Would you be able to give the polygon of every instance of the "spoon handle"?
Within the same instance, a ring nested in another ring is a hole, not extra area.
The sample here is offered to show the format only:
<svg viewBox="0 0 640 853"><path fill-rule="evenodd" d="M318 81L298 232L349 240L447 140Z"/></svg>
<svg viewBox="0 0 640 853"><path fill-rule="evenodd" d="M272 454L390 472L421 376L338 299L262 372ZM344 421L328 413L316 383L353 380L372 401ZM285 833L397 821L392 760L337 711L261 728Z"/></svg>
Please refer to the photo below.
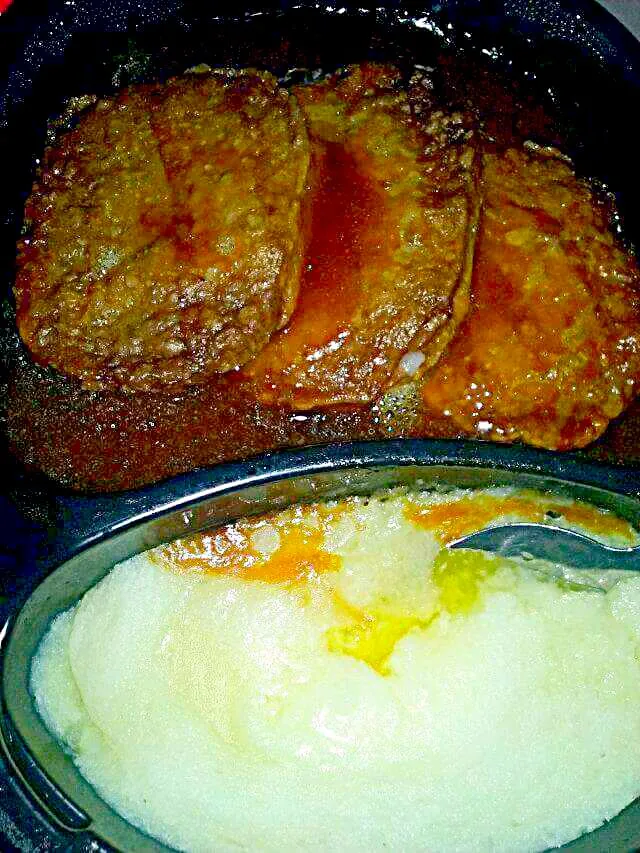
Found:
<svg viewBox="0 0 640 853"><path fill-rule="evenodd" d="M640 571L640 548L615 548L604 545L586 535L552 525L543 525L532 523L518 523L488 528L461 538L449 544L450 548L465 548L483 550L500 554L507 557L530 556L579 569L604 569Z"/></svg>

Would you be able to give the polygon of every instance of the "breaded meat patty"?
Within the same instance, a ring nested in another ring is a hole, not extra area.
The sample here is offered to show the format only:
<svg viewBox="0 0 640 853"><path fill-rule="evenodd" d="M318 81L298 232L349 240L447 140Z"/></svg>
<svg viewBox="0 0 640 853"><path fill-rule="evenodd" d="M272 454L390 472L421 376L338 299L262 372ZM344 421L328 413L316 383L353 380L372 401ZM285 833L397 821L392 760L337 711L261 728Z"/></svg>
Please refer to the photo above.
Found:
<svg viewBox="0 0 640 853"><path fill-rule="evenodd" d="M606 211L586 184L576 178L569 164L553 151L510 149L503 155L486 155L484 171L485 203L474 265L471 309L451 345L422 389L426 403L465 431L496 440L516 440L557 450L584 445L595 439L635 396L640 378L640 280L634 257L619 248L609 227Z"/></svg>
<svg viewBox="0 0 640 853"><path fill-rule="evenodd" d="M301 251L300 202L309 162L307 136L297 103L266 73L248 70L192 74L160 84L138 86L96 103L46 154L26 210L28 232L20 244L16 286L18 328L36 361L80 378L86 387L118 386L135 391L199 383L213 374L228 371L253 357L290 315L298 292Z"/></svg>
<svg viewBox="0 0 640 853"><path fill-rule="evenodd" d="M343 402L368 403L397 378L434 365L467 310L475 216L475 140L462 115L430 111L419 98L401 87L400 71L390 66L363 64L314 84L297 87L293 90L307 119L313 152L310 209L311 234L298 304L287 328L274 337L247 372L262 383L262 399L303 409Z"/></svg>

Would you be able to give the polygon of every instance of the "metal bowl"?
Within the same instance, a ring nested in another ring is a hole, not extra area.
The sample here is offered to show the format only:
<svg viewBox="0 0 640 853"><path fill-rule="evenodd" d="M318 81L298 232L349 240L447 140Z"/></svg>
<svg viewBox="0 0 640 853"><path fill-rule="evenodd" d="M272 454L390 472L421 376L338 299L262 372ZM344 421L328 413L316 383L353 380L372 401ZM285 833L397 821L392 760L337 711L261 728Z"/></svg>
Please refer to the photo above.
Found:
<svg viewBox="0 0 640 853"><path fill-rule="evenodd" d="M57 829L56 835L87 846L96 840L121 850L167 850L164 846L139 832L110 809L83 779L68 756L47 731L37 713L29 689L30 662L52 618L75 602L119 561L166 541L243 517L278 509L291 504L372 492L398 484L425 489L431 486L472 487L511 485L582 500L610 510L640 526L640 496L635 478L620 470L591 465L553 454L461 442L396 441L354 444L275 454L248 464L224 466L148 490L134 511L125 517L105 518L71 547L61 564L41 580L10 620L2 651L2 678L0 685L2 738L13 767L37 808ZM582 851L627 851L640 847L640 799L605 826L567 845L567 849Z"/></svg>

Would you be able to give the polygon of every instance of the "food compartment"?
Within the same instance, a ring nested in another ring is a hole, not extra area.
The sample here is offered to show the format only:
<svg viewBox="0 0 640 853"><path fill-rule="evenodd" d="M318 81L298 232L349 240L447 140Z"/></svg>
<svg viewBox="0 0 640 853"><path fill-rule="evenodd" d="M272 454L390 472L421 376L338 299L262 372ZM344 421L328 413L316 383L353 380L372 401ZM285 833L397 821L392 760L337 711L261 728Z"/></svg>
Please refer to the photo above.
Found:
<svg viewBox="0 0 640 853"><path fill-rule="evenodd" d="M269 477L248 476L226 483L218 496L183 497L179 509L156 508L155 517L105 539L66 561L39 585L13 621L4 652L3 693L5 705L5 742L38 800L49 804L57 819L76 831L84 831L82 816L87 815L90 833L120 849L162 849L158 842L147 838L125 821L100 799L43 724L35 708L29 686L31 660L53 617L73 605L110 571L114 564L154 546L245 518L271 513L296 503L306 504L356 495L365 496L390 487L403 486L412 490L433 489L448 492L461 488L512 487L541 491L549 495L549 502L577 499L608 509L637 527L640 517L640 503L635 498L607 490L605 469L597 471L596 486L578 482L555 476L468 463L462 458L457 465L444 465L431 458L430 464L395 464L392 457L336 470L308 470L314 465L299 466L297 471L273 465ZM573 850L630 849L628 839L636 838L640 805L636 802L603 827L569 845ZM76 808L75 812L52 801L50 785ZM39 773L30 775L27 760L32 759Z"/></svg>

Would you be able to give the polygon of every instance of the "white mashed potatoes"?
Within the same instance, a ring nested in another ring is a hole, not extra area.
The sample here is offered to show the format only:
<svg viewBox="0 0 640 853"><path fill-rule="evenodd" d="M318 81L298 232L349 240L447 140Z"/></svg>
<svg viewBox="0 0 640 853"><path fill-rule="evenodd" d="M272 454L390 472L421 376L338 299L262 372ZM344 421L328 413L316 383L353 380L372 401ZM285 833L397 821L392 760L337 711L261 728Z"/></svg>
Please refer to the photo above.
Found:
<svg viewBox="0 0 640 853"><path fill-rule="evenodd" d="M615 541L629 543L635 537L626 523L595 510L526 492L495 491L405 494L303 507L244 522L140 555L115 567L75 608L56 617L33 663L32 687L41 715L100 794L131 822L176 848L192 851L244 850L259 851L540 851L575 838L611 817L640 794L640 577L628 576L606 591L555 581L514 562L478 553L442 550L445 541L500 517L544 519L546 510Z"/></svg>

